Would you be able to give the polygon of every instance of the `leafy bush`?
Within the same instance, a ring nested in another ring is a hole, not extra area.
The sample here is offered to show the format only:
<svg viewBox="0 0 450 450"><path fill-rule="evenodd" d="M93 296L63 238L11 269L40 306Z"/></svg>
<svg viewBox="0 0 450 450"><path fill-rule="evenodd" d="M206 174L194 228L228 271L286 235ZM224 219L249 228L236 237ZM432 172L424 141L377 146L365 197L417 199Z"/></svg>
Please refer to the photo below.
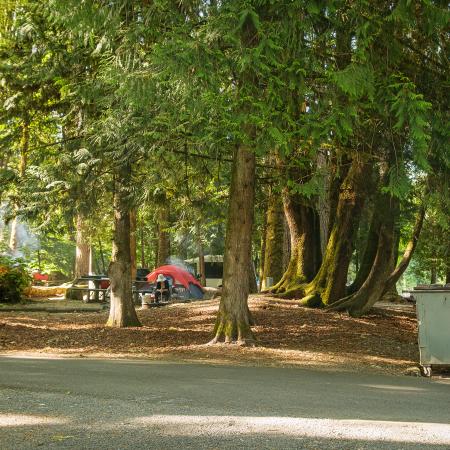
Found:
<svg viewBox="0 0 450 450"><path fill-rule="evenodd" d="M15 303L20 301L23 291L30 283L30 277L24 267L23 263L8 257L0 255L0 302L9 303Z"/></svg>

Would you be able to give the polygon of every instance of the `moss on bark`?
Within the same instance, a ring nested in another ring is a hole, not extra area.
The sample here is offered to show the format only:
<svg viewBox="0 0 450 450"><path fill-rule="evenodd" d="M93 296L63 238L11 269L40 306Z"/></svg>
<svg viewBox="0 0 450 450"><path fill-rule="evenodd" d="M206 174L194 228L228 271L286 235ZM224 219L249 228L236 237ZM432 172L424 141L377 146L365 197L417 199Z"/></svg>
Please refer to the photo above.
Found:
<svg viewBox="0 0 450 450"><path fill-rule="evenodd" d="M274 284L278 283L283 274L283 260L284 238L284 217L282 200L279 194L272 189L269 195L268 203L265 244L264 259L262 278L262 289L271 288L266 285L267 278L271 278Z"/></svg>
<svg viewBox="0 0 450 450"><path fill-rule="evenodd" d="M365 198L367 194L364 184L367 166L362 160L355 158L340 188L339 199L335 220L330 235L323 260L318 273L308 285L302 288L304 292L303 302L309 306L325 306L333 303L345 296L345 290L347 275L352 253L355 236Z"/></svg>

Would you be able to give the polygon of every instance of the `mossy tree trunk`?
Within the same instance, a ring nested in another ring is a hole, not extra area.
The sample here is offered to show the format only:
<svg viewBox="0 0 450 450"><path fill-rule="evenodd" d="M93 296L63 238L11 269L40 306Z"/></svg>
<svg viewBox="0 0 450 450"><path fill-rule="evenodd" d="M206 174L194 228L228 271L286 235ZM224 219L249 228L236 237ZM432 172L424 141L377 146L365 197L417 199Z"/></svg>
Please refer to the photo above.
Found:
<svg viewBox="0 0 450 450"><path fill-rule="evenodd" d="M214 330L214 337L211 343L215 343L223 338L226 343L234 342L245 343L254 339L251 329L251 316L248 306L249 282L249 270L251 262L251 243L253 219L255 170L256 164L254 151L241 143L234 152L233 159L225 244L224 261L223 287L219 310Z"/></svg>
<svg viewBox="0 0 450 450"><path fill-rule="evenodd" d="M266 215L265 240L264 238L265 246L262 276L262 289L271 288L266 284L268 278L272 279L271 285L278 283L283 275L283 262L284 240L284 215L282 197L271 188L268 199L268 206Z"/></svg>
<svg viewBox="0 0 450 450"><path fill-rule="evenodd" d="M356 156L352 162L349 170L340 188L335 220L330 235L323 260L319 270L314 279L302 289L304 297L302 302L304 305L317 307L331 304L345 296L345 292L348 270L353 250L353 246L366 193L365 188L368 166Z"/></svg>
<svg viewBox="0 0 450 450"><path fill-rule="evenodd" d="M380 299L385 289L384 283L392 269L391 265L393 258L395 239L395 224L398 217L399 206L397 199L393 198L386 194L383 194L379 196L380 203L375 211L380 224L378 228L377 236L374 237L377 247L375 256L368 275L357 291L348 297L344 298L344 303L348 305L348 309L350 314L358 315L358 312L366 307L371 307L376 300Z"/></svg>
<svg viewBox="0 0 450 450"><path fill-rule="evenodd" d="M283 192L283 201L284 211L290 234L290 250L291 254L288 266L280 281L270 291L284 296L282 297L294 297L300 293L299 288L305 283L313 279L320 265L321 260L320 239L320 222L317 213L313 207L308 205L306 199L299 195L290 193L286 188Z"/></svg>
<svg viewBox="0 0 450 450"><path fill-rule="evenodd" d="M131 178L131 167L128 165L119 166L115 175L114 192L114 227L112 257L108 272L110 280L111 292L110 314L106 325L110 327L132 327L141 326L133 304L132 291L131 264L130 233L130 213L128 199L129 191L129 187L128 183Z"/></svg>
<svg viewBox="0 0 450 450"><path fill-rule="evenodd" d="M395 252L395 242L396 238L395 227L395 221L398 216L398 200L392 199L390 203L392 208L386 216L381 225L376 257L369 276L361 287L356 293L342 299L329 307L332 310L347 310L349 314L355 317L359 317L364 314L392 288L407 268L415 250L420 234L422 228L425 211L424 207L420 208L416 221L411 238L406 247L405 251L401 260L394 270L390 272L392 257L392 253Z"/></svg>

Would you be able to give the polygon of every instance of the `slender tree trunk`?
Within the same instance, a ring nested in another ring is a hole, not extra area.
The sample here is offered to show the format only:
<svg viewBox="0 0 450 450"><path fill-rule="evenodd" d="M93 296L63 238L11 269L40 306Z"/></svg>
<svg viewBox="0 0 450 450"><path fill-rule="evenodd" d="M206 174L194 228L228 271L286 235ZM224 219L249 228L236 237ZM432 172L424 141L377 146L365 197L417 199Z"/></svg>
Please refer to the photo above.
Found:
<svg viewBox="0 0 450 450"><path fill-rule="evenodd" d="M433 262L430 271L431 275L430 276L430 284L436 284L437 280L437 271L436 267L435 262Z"/></svg>
<svg viewBox="0 0 450 450"><path fill-rule="evenodd" d="M10 235L9 244L9 248L12 253L16 252L19 244L18 243L18 224L19 226L18 220L16 215L12 220L11 224Z"/></svg>
<svg viewBox="0 0 450 450"><path fill-rule="evenodd" d="M130 212L130 246L131 268L131 274L132 280L136 280L137 270L137 240L136 236L137 228L137 216L136 209L132 209Z"/></svg>
<svg viewBox="0 0 450 450"><path fill-rule="evenodd" d="M29 118L25 117L22 127L22 133L20 145L19 173L19 179L23 179L25 176L27 165L28 160L29 142L30 137L29 130ZM9 244L9 248L13 253L17 251L17 249L20 244L18 241L18 220L16 214L12 221L11 228ZM18 205L14 206L17 213L18 208Z"/></svg>
<svg viewBox="0 0 450 450"><path fill-rule="evenodd" d="M76 217L76 244L75 267L75 278L78 278L88 274L89 272L89 258L90 252L89 233L85 217L79 212Z"/></svg>
<svg viewBox="0 0 450 450"><path fill-rule="evenodd" d="M40 273L42 271L42 267L41 252L39 247L37 251L38 263L38 269Z"/></svg>
<svg viewBox="0 0 450 450"><path fill-rule="evenodd" d="M202 240L200 223L198 222L197 221L196 227L198 256L199 260L199 267L200 283L202 286L206 286L205 264L205 262L203 246Z"/></svg>
<svg viewBox="0 0 450 450"><path fill-rule="evenodd" d="M112 327L132 327L141 325L138 318L133 304L132 291L131 264L130 233L130 212L127 198L129 190L128 184L131 177L131 168L128 164L117 168L114 190L114 228L112 258L109 268L109 274L111 286L111 302L109 318L106 325Z"/></svg>
<svg viewBox="0 0 450 450"><path fill-rule="evenodd" d="M377 252L379 236L382 220L382 213L385 208L386 195L378 194L376 197L373 208L369 208L365 208L364 212L369 215L371 209L372 209L372 216L367 237L365 248L359 269L353 282L348 289L348 295L358 291L369 275L373 265Z"/></svg>
<svg viewBox="0 0 450 450"><path fill-rule="evenodd" d="M353 245L366 193L364 187L367 176L367 164L355 157L343 183L340 188L339 199L334 222L327 245L326 251L319 271L311 283L304 287L304 297L302 303L308 306L321 306L331 304L345 296L345 292L348 270L353 250Z"/></svg>
<svg viewBox="0 0 450 450"><path fill-rule="evenodd" d="M283 204L281 196L272 189L271 189L268 200L267 219L264 259L262 279L262 289L266 289L279 282L283 274L283 261L284 239L284 219ZM272 280L271 284L267 285L268 278Z"/></svg>
<svg viewBox="0 0 450 450"><path fill-rule="evenodd" d="M140 225L140 238L141 256L141 266L142 268L146 268L147 267L145 257L145 248L144 229L144 224L142 219L141 218Z"/></svg>
<svg viewBox="0 0 450 450"><path fill-rule="evenodd" d="M423 225L426 210L426 206L422 205L418 213L411 238L407 245L403 254L402 258L393 272L391 273L386 281L386 286L385 290L389 289L389 287L396 283L405 271L407 268L411 260L417 245Z"/></svg>
<svg viewBox="0 0 450 450"><path fill-rule="evenodd" d="M104 254L102 246L101 239L100 238L98 239L99 251L100 255L102 264L102 274L106 274L106 267L105 263Z"/></svg>
<svg viewBox="0 0 450 450"><path fill-rule="evenodd" d="M263 220L261 232L261 241L260 252L259 283L259 290L262 290L264 274L265 254L266 247L267 225L267 214L263 213ZM266 209L268 208L264 208L264 212Z"/></svg>
<svg viewBox="0 0 450 450"><path fill-rule="evenodd" d="M253 340L253 334L251 330L251 316L248 308L249 280L249 269L251 261L251 243L253 219L255 170L256 164L254 152L242 144L234 152L227 221L224 261L223 287L218 316L216 320L214 331L215 336L211 343L217 342L222 338L228 343L234 341L241 343Z"/></svg>
<svg viewBox="0 0 450 450"><path fill-rule="evenodd" d="M169 226L169 209L166 203L159 206L158 221L158 241L157 262L157 266L165 265L170 255L170 247L169 234L167 230Z"/></svg>
<svg viewBox="0 0 450 450"><path fill-rule="evenodd" d="M257 284L256 275L255 265L252 259L252 257L250 254L250 265L248 273L249 275L249 294L254 294L258 292L258 288Z"/></svg>
<svg viewBox="0 0 450 450"><path fill-rule="evenodd" d="M94 274L95 270L95 250L93 246L91 244L89 247L89 267L88 271L89 275L90 275Z"/></svg>
<svg viewBox="0 0 450 450"><path fill-rule="evenodd" d="M159 227L157 223L154 226L152 239L154 252L153 265L153 269L157 267L158 267L159 256L158 251L159 253Z"/></svg>

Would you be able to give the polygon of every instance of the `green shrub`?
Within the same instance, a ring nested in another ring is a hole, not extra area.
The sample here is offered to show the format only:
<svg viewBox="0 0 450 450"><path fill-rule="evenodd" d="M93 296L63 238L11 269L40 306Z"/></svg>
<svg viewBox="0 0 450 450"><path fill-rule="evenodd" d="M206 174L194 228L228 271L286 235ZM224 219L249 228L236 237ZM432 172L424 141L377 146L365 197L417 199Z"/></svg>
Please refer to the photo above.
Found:
<svg viewBox="0 0 450 450"><path fill-rule="evenodd" d="M15 303L20 301L23 291L30 283L30 277L23 265L20 261L14 260L6 256L0 256L0 302L9 303Z"/></svg>

